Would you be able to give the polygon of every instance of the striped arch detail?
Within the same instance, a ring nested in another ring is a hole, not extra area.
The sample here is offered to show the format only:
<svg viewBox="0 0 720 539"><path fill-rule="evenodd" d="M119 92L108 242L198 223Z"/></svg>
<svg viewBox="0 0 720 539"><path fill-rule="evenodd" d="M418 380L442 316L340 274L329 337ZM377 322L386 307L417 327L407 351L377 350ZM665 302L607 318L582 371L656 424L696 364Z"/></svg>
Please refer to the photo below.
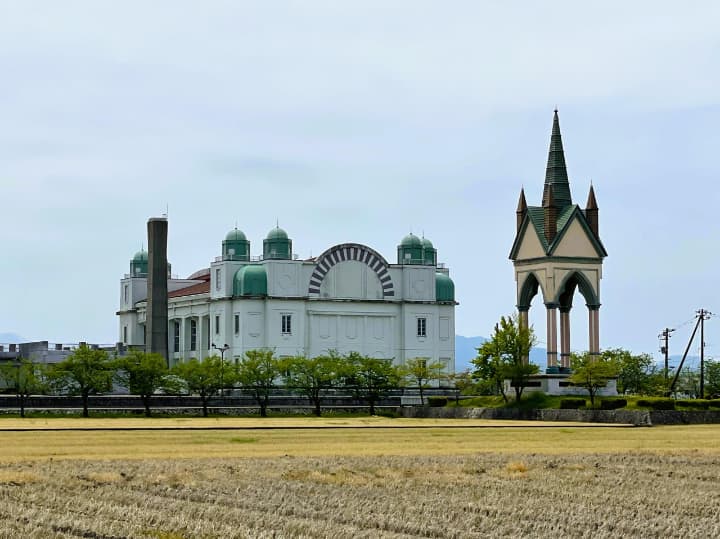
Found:
<svg viewBox="0 0 720 539"><path fill-rule="evenodd" d="M358 261L364 263L374 271L380 280L385 298L391 298L395 296L394 288L388 268L388 262L378 253L369 247L359 244L349 243L335 246L329 249L319 256L310 280L308 294L319 294L321 285L326 275L333 266L344 261Z"/></svg>

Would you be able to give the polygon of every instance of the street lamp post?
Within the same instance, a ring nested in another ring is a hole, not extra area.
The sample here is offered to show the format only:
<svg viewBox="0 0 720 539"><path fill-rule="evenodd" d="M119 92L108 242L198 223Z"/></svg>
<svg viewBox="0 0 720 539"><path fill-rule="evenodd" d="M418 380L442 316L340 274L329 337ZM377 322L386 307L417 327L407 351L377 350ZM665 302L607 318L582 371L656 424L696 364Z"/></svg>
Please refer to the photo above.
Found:
<svg viewBox="0 0 720 539"><path fill-rule="evenodd" d="M228 344L225 344L221 347L217 347L213 342L212 348L220 351L221 355L221 388L220 390L222 398L224 395L224 353L230 348Z"/></svg>

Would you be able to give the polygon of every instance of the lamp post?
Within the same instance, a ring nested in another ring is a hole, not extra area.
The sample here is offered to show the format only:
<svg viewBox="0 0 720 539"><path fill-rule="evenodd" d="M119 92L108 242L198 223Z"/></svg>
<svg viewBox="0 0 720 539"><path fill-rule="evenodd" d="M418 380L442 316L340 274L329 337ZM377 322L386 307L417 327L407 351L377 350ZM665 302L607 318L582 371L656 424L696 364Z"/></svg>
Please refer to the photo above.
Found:
<svg viewBox="0 0 720 539"><path fill-rule="evenodd" d="M217 347L213 342L212 348L220 351L221 355L221 388L220 390L222 398L224 395L224 353L230 348L228 344L225 344L221 347Z"/></svg>

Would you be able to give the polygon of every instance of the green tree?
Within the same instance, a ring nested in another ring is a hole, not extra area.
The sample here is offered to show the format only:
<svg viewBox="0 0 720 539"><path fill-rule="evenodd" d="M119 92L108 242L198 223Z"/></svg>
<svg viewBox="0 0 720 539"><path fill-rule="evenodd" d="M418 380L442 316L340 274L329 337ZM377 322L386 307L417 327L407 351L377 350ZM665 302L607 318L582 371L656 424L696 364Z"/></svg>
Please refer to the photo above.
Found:
<svg viewBox="0 0 720 539"><path fill-rule="evenodd" d="M310 402L314 407L315 416L321 416L321 397L323 392L338 384L348 373L347 362L335 352L331 351L330 353L312 358L306 358L302 356L296 356L283 361L282 368L286 384L290 387L307 396Z"/></svg>
<svg viewBox="0 0 720 539"><path fill-rule="evenodd" d="M571 359L571 365L573 372L567 380L577 386L582 387L587 390L591 401L591 406L594 407L595 403L595 397L598 391L605 387L609 381L617 376L619 371L619 367L616 361L612 358L604 358L602 355L598 356L591 355L588 351L581 354L572 354Z"/></svg>
<svg viewBox="0 0 720 539"><path fill-rule="evenodd" d="M633 354L628 350L617 348L602 351L601 356L603 360L610 361L618 367L618 392L622 394L635 394L644 395L661 394L664 390L664 377L662 372L649 354Z"/></svg>
<svg viewBox="0 0 720 539"><path fill-rule="evenodd" d="M478 357L472 362L476 367L474 376L492 387L503 396L504 400L508 403L508 398L504 390L505 380L510 380L511 384L515 391L515 402L519 403L531 376L539 372L538 366L525 361L536 341L533 328L521 325L517 316L503 316L495 326L492 337L478 349Z"/></svg>
<svg viewBox="0 0 720 539"><path fill-rule="evenodd" d="M83 408L83 417L89 417L88 404L90 395L106 392L112 390L112 383L114 367L105 350L95 349L83 344L64 360L53 365L49 370L48 375L52 385L62 392L81 396Z"/></svg>
<svg viewBox="0 0 720 539"><path fill-rule="evenodd" d="M247 351L242 359L237 366L237 377L238 381L242 386L251 390L260 408L260 413L261 417L267 417L267 409L270 395L275 385L275 380L280 376L281 370L281 363L272 350L264 349Z"/></svg>
<svg viewBox="0 0 720 539"><path fill-rule="evenodd" d="M19 358L16 361L0 365L0 380L4 381L6 387L14 392L17 398L21 417L25 418L25 413L26 399L33 394L44 393L47 388L47 382L45 374L46 369L44 365L37 364L26 358Z"/></svg>
<svg viewBox="0 0 720 539"><path fill-rule="evenodd" d="M138 351L133 351L115 361L116 372L116 380L133 394L140 395L145 411L146 417L151 417L150 401L152 396L159 390L177 391L179 388L171 376L165 359L161 354Z"/></svg>
<svg viewBox="0 0 720 539"><path fill-rule="evenodd" d="M356 352L352 352L346 357L349 369L346 378L346 382L355 392L358 398L368 401L371 416L375 414L375 406L378 401L387 394L389 390L398 387L401 375L390 359L375 358L362 355Z"/></svg>
<svg viewBox="0 0 720 539"><path fill-rule="evenodd" d="M447 376L448 381L455 387L455 398L456 404L459 404L459 400L460 395L465 395L472 394L477 391L477 387L478 385L474 379L470 368L462 371L451 374Z"/></svg>
<svg viewBox="0 0 720 539"><path fill-rule="evenodd" d="M709 398L716 398L720 397L720 361L714 360L705 360L705 391Z"/></svg>
<svg viewBox="0 0 720 539"><path fill-rule="evenodd" d="M436 362L428 363L427 359L423 358L413 358L407 360L404 365L400 368L400 373L402 377L408 379L411 383L418 387L421 401L421 405L424 405L424 389L428 388L432 380L440 380L443 374L442 371L445 365L441 362Z"/></svg>
<svg viewBox="0 0 720 539"><path fill-rule="evenodd" d="M188 391L192 393L197 393L201 399L204 417L208 417L208 401L211 395L216 394L224 385L228 376L232 376L232 370L226 361L224 366L222 360L219 356L214 355L205 358L200 361L196 359L192 359L186 362L179 363L171 370L171 374L175 375L183 381Z"/></svg>

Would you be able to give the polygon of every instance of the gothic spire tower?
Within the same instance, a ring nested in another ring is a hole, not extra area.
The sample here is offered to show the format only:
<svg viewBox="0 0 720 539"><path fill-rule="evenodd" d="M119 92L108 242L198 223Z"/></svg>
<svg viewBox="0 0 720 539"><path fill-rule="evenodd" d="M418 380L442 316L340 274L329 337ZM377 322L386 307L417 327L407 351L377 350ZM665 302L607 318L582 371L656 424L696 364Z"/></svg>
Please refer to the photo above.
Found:
<svg viewBox="0 0 720 539"><path fill-rule="evenodd" d="M528 313L534 296L540 291L546 309L547 325L547 373L570 373L570 314L576 289L583 296L588 310L590 354L600 354L599 336L600 282L602 275L602 263L607 254L599 236L599 221L598 206L594 189L591 184L585 209L573 203L561 135L558 113L555 109L541 206L527 206L523 189L516 212L517 220L516 234L510 255L513 262L517 287L517 307L522 324L529 324ZM559 314L559 340L558 335L558 310Z"/></svg>

